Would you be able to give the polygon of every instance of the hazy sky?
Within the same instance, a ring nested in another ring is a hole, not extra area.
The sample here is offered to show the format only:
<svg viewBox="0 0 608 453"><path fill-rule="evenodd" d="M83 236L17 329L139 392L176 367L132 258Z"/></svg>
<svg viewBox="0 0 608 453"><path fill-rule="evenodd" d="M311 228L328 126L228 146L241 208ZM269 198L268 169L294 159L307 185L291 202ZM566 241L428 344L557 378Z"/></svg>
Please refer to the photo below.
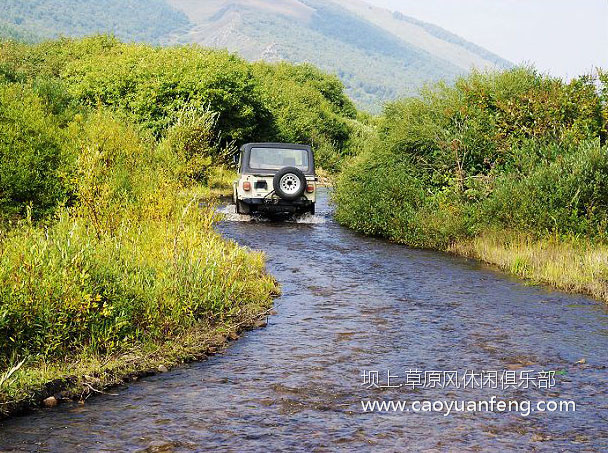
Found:
<svg viewBox="0 0 608 453"><path fill-rule="evenodd" d="M596 65L608 69L608 0L364 0L369 3L399 11L424 21L436 24L490 50L515 63L533 63L538 69L556 75L568 77L591 71Z"/></svg>

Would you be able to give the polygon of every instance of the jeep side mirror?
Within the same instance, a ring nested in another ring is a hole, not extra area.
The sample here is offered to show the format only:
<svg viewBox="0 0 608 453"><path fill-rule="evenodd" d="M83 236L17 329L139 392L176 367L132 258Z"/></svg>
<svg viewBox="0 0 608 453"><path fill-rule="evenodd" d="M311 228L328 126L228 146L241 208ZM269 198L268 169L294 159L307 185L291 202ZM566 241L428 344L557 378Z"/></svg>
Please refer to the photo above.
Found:
<svg viewBox="0 0 608 453"><path fill-rule="evenodd" d="M233 162L236 164L238 164L239 160L239 156L240 157L238 153L236 154L234 154L233 158Z"/></svg>

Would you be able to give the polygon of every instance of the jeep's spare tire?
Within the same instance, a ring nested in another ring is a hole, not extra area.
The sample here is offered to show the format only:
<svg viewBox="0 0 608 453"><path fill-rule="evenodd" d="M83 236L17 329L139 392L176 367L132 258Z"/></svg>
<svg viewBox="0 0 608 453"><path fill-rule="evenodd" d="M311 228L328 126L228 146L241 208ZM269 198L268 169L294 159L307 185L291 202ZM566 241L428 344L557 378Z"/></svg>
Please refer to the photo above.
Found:
<svg viewBox="0 0 608 453"><path fill-rule="evenodd" d="M277 172L273 180L273 186L276 194L281 198L285 200L290 201L297 199L303 194L306 188L306 179L304 173L296 167L284 167Z"/></svg>

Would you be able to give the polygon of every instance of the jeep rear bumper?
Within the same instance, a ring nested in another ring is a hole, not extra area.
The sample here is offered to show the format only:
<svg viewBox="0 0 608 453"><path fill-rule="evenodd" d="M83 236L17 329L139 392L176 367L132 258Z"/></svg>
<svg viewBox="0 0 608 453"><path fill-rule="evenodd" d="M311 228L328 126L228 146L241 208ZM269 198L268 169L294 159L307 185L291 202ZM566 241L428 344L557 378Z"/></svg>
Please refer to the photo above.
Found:
<svg viewBox="0 0 608 453"><path fill-rule="evenodd" d="M314 202L303 197L301 199L290 201L274 198L244 198L239 200L240 202L245 204L250 208L251 212L286 213L291 213L306 212L310 210L314 204Z"/></svg>

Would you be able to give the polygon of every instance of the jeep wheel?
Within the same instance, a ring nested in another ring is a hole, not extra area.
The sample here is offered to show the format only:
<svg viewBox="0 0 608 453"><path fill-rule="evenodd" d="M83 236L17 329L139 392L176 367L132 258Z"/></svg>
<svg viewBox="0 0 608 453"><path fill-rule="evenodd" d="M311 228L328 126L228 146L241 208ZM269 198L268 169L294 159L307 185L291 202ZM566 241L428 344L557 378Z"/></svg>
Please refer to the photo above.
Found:
<svg viewBox="0 0 608 453"><path fill-rule="evenodd" d="M298 199L304 192L306 188L306 179L304 173L296 167L284 167L276 173L273 179L273 185L275 193L281 198L288 201L292 201Z"/></svg>

